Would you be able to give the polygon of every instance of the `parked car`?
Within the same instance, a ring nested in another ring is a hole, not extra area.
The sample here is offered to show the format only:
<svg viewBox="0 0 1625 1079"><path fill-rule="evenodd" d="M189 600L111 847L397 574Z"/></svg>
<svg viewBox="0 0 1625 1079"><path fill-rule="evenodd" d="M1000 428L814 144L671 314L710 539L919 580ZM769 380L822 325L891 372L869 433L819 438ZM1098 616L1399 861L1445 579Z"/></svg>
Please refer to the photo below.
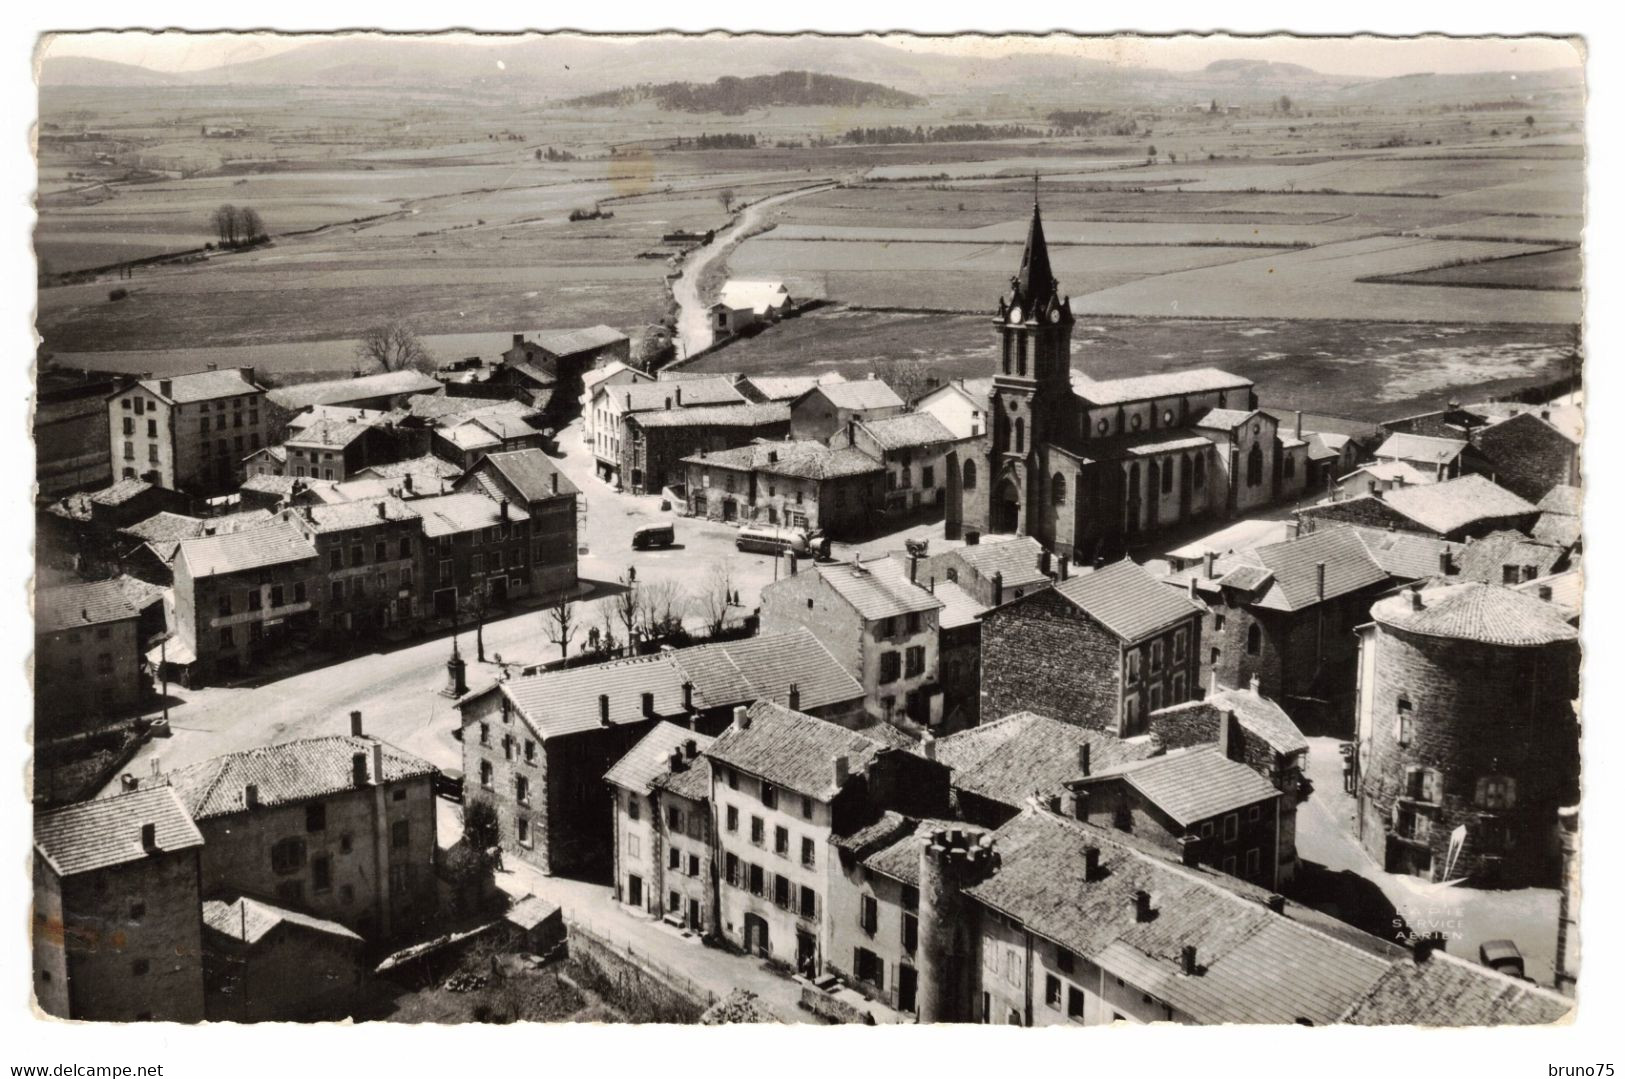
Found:
<svg viewBox="0 0 1625 1079"><path fill-rule="evenodd" d="M784 528L747 526L740 529L736 539L736 548L740 551L751 551L778 555L788 552L793 552L800 556L810 555L813 550L806 532L797 528Z"/></svg>
<svg viewBox="0 0 1625 1079"><path fill-rule="evenodd" d="M1481 964L1508 976L1526 980L1524 970L1524 959L1519 948L1514 941L1506 939L1497 939L1481 943L1479 951Z"/></svg>
<svg viewBox="0 0 1625 1079"><path fill-rule="evenodd" d="M675 543L675 529L671 523L643 526L634 532L631 547L638 550L668 547Z"/></svg>

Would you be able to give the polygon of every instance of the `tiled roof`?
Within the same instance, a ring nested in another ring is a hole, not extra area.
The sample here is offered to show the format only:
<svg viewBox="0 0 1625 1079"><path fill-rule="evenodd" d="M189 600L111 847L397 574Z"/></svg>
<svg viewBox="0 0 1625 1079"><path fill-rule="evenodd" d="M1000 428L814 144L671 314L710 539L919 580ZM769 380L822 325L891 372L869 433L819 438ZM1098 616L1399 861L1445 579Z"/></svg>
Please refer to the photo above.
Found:
<svg viewBox="0 0 1625 1079"><path fill-rule="evenodd" d="M1366 475L1375 480L1392 484L1398 482L1414 485L1432 484L1438 480L1437 474L1431 471L1422 471L1405 460L1392 460L1369 462L1338 478L1338 482L1345 482L1356 476Z"/></svg>
<svg viewBox="0 0 1625 1079"><path fill-rule="evenodd" d="M361 501L308 506L308 522L315 533L346 531L417 518L419 514L414 507L395 497L387 496Z"/></svg>
<svg viewBox="0 0 1625 1079"><path fill-rule="evenodd" d="M167 853L201 846L204 840L175 790L167 786L154 786L123 794L36 813L34 820L34 847L58 875L66 876L118 866L148 857L142 845L142 826L155 824L157 849Z"/></svg>
<svg viewBox="0 0 1625 1079"><path fill-rule="evenodd" d="M700 751L707 749L714 739L669 721L663 721L656 724L606 772L604 779L608 783L645 795L651 792L660 779L673 776L671 758L674 751L681 753L688 742L693 742ZM692 773L703 758L690 761L674 775L686 776ZM702 797L709 797L709 776Z"/></svg>
<svg viewBox="0 0 1625 1079"><path fill-rule="evenodd" d="M177 404L185 404L245 394L262 392L260 387L249 381L240 370L234 368L196 372L172 376L166 379L142 379L139 384L150 393L168 399ZM170 391L166 396L162 391L161 382L170 382Z"/></svg>
<svg viewBox="0 0 1625 1079"><path fill-rule="evenodd" d="M1029 712L1019 712L936 740L936 760L952 768L952 786L1018 808L1033 794L1045 796L1059 792L1066 782L1084 776L1079 748L1088 745L1091 771L1147 757L1156 749L1149 739L1122 740L1112 735Z"/></svg>
<svg viewBox="0 0 1625 1079"><path fill-rule="evenodd" d="M316 558L316 549L297 527L283 520L274 520L261 527L226 535L206 536L182 541L177 559L184 559L193 578L232 573Z"/></svg>
<svg viewBox="0 0 1625 1079"><path fill-rule="evenodd" d="M909 581L903 568L889 558L863 563L861 570L850 563L823 564L813 568L823 580L867 621L937 610L943 606L942 602L923 588Z"/></svg>
<svg viewBox="0 0 1625 1079"><path fill-rule="evenodd" d="M1204 709L1216 719L1220 712L1232 712L1241 726L1261 739L1276 753L1286 755L1307 751L1310 747L1303 733L1278 704L1250 689L1233 689L1220 687L1202 700L1189 702L1164 709L1155 714L1187 712ZM1216 721L1212 729L1217 738Z"/></svg>
<svg viewBox="0 0 1625 1079"><path fill-rule="evenodd" d="M954 441L956 436L931 413L913 412L890 417L860 421L860 427L868 433L880 449L884 452Z"/></svg>
<svg viewBox="0 0 1625 1079"><path fill-rule="evenodd" d="M1119 776L1179 824L1186 826L1278 796L1279 792L1258 773L1244 764L1228 759L1214 746L1201 746L1093 770L1087 782Z"/></svg>
<svg viewBox="0 0 1625 1079"><path fill-rule="evenodd" d="M691 427L704 426L752 427L789 422L789 405L777 402L675 408L668 410L641 412L629 417L629 422L647 428Z"/></svg>
<svg viewBox="0 0 1625 1079"><path fill-rule="evenodd" d="M1521 533L1502 530L1472 540L1463 546L1459 560L1461 578L1490 583L1517 583L1523 580L1549 575L1566 556L1566 552L1558 547L1533 541ZM1513 566L1516 577L1510 582L1504 580L1504 567Z"/></svg>
<svg viewBox="0 0 1625 1079"><path fill-rule="evenodd" d="M975 624L978 618L987 608L957 583L945 580L939 580L934 583L933 594L944 604L938 615L939 628L947 630Z"/></svg>
<svg viewBox="0 0 1625 1079"><path fill-rule="evenodd" d="M359 942L364 938L339 923L283 908L247 897L240 897L234 901L206 900L202 903L202 918L206 929L249 945L257 944L277 928L286 925Z"/></svg>
<svg viewBox="0 0 1625 1079"><path fill-rule="evenodd" d="M1389 436L1374 453L1379 460L1399 460L1413 462L1423 462L1430 465L1448 463L1458 457L1468 446L1467 441L1404 433L1397 433Z"/></svg>
<svg viewBox="0 0 1625 1079"><path fill-rule="evenodd" d="M1228 431L1240 426L1257 413L1257 410L1245 410L1217 408L1207 410L1195 420L1193 427Z"/></svg>
<svg viewBox="0 0 1625 1079"><path fill-rule="evenodd" d="M124 534L149 542L167 542L176 543L183 539L191 538L202 534L203 519L165 511L161 512L120 530ZM263 517L270 516L262 512Z"/></svg>
<svg viewBox="0 0 1625 1079"><path fill-rule="evenodd" d="M707 708L741 704L760 699L786 701L792 684L796 686L802 709L818 709L863 698L863 687L840 664L813 632L804 629L674 650L667 655L678 670L686 676Z"/></svg>
<svg viewBox="0 0 1625 1079"><path fill-rule="evenodd" d="M105 488L94 492L89 495L90 502L100 505L113 506L120 505L152 489L152 485L136 478L124 478Z"/></svg>
<svg viewBox="0 0 1625 1079"><path fill-rule="evenodd" d="M1446 534L1481 520L1535 513L1535 507L1515 494L1500 487L1484 476L1473 474L1422 487L1408 487L1391 490L1385 496L1387 503L1394 509L1434 532Z"/></svg>
<svg viewBox="0 0 1625 1079"><path fill-rule="evenodd" d="M1413 580L1438 575L1441 569L1441 555L1449 553L1453 565L1458 564L1463 545L1421 533L1351 525L1352 530L1364 544L1368 553L1390 578Z"/></svg>
<svg viewBox="0 0 1625 1079"><path fill-rule="evenodd" d="M648 721L642 710L642 693L653 693L655 712L659 715L675 715L683 713L682 675L664 654L657 654L511 679L491 687L506 695L541 739L554 738L593 730L601 727L600 696L608 696L610 725L623 725Z"/></svg>
<svg viewBox="0 0 1625 1079"><path fill-rule="evenodd" d="M284 444L291 446L316 446L326 448L341 448L349 445L368 431L372 425L352 421L324 418L308 425L295 434L290 434Z"/></svg>
<svg viewBox="0 0 1625 1079"><path fill-rule="evenodd" d="M1254 554L1273 576L1273 585L1260 602L1262 606L1292 611L1298 610L1387 581L1388 577L1359 536L1349 529L1320 529L1295 539L1257 548ZM1318 567L1322 562L1325 566L1323 589Z"/></svg>
<svg viewBox="0 0 1625 1079"><path fill-rule="evenodd" d="M113 579L123 594L127 602L139 612L156 603L162 602L168 589L159 585L125 574Z"/></svg>
<svg viewBox="0 0 1625 1079"><path fill-rule="evenodd" d="M618 359L602 366L591 369L582 373L581 379L584 389L589 396L597 385L607 379L624 371L631 371L636 376L642 376L646 381L648 377L641 372Z"/></svg>
<svg viewBox="0 0 1625 1079"><path fill-rule="evenodd" d="M557 905L531 893L519 900L503 915L506 920L527 930L533 929L543 922L559 913L561 908Z"/></svg>
<svg viewBox="0 0 1625 1079"><path fill-rule="evenodd" d="M354 790L353 757L365 752L371 776L373 745L383 745L383 782L392 783L432 774L436 769L426 761L374 739L344 735L302 739L216 757L171 773L170 781L194 819L204 820L246 811L246 787L255 784L260 807L269 808Z"/></svg>
<svg viewBox="0 0 1625 1079"><path fill-rule="evenodd" d="M887 408L901 408L906 404L891 387L878 378L864 378L840 383L819 385L813 392L821 393L829 402L838 408L859 411Z"/></svg>
<svg viewBox="0 0 1625 1079"><path fill-rule="evenodd" d="M939 830L964 829L962 822L929 818L917 819L888 810L864 828L836 840L836 845L854 855L865 868L912 887L918 887L921 855L921 844L923 837Z"/></svg>
<svg viewBox="0 0 1625 1079"><path fill-rule="evenodd" d="M313 405L287 419L285 426L288 431L296 433L313 424L324 420L353 421L370 425L388 420L392 414L380 410L330 405Z"/></svg>
<svg viewBox="0 0 1625 1079"><path fill-rule="evenodd" d="M701 378L614 385L605 388L603 392L616 395L624 411L635 412L746 403L746 399L727 379L718 377Z"/></svg>
<svg viewBox="0 0 1625 1079"><path fill-rule="evenodd" d="M1581 517L1549 511L1541 514L1531 530L1531 536L1534 540L1566 549L1574 546L1582 539L1582 530Z"/></svg>
<svg viewBox="0 0 1625 1079"><path fill-rule="evenodd" d="M1469 582L1434 585L1420 589L1421 609L1414 607L1412 589L1374 604L1371 617L1384 625L1421 635L1473 641L1507 647L1537 646L1577 639L1578 631L1567 622L1559 609L1531 594L1494 584Z"/></svg>
<svg viewBox="0 0 1625 1079"><path fill-rule="evenodd" d="M1273 574L1266 567L1252 564L1237 564L1218 575L1217 563L1215 567L1217 584L1222 588L1230 588L1248 592L1254 591L1274 581Z"/></svg>
<svg viewBox="0 0 1625 1079"><path fill-rule="evenodd" d="M719 292L718 305L736 309L751 309L757 314L765 314L768 309L781 307L790 302L788 291L781 281L730 280L724 283Z"/></svg>
<svg viewBox="0 0 1625 1079"><path fill-rule="evenodd" d="M1578 618L1582 611L1584 587L1584 575L1580 569L1576 568L1519 585L1516 589L1524 594L1538 597L1542 588L1549 588L1551 597L1548 601L1567 618L1571 620Z"/></svg>
<svg viewBox="0 0 1625 1079"><path fill-rule="evenodd" d="M410 509L423 519L424 535L430 538L473 531L503 523L500 503L479 492L464 492L417 499L410 504ZM530 515L525 508L510 504L508 511L508 521L528 520Z"/></svg>
<svg viewBox="0 0 1625 1079"><path fill-rule="evenodd" d="M1341 434L1332 434L1324 432L1305 432L1309 459L1313 461L1336 458L1340 456L1342 450L1350 440L1350 436Z"/></svg>
<svg viewBox="0 0 1625 1079"><path fill-rule="evenodd" d="M787 401L794 400L821 383L823 379L818 376L750 376L745 380L764 401ZM844 377L838 375L831 381L838 382L845 381Z"/></svg>
<svg viewBox="0 0 1625 1079"><path fill-rule="evenodd" d="M752 470L767 474L818 480L871 473L883 472L883 466L868 455L852 448L832 448L815 441L780 441L760 440L750 445L713 453L699 454L684 458L685 463L706 464L743 471Z"/></svg>
<svg viewBox="0 0 1625 1079"><path fill-rule="evenodd" d="M462 475L462 469L454 464L434 455L425 455L418 457L386 464L371 465L359 471L358 475L372 474L387 479L401 478L407 475L420 476L432 476L448 479L456 479Z"/></svg>
<svg viewBox="0 0 1625 1079"><path fill-rule="evenodd" d="M971 897L1021 922L1026 928L1077 953L1201 1023L1332 1023L1377 983L1392 961L1392 950L1372 937L1365 948L1319 930L1314 914L1290 904L1278 915L1264 906L1264 891L1202 867L1184 867L1140 847L1122 834L1031 809L994 833L1001 866L989 879L966 890ZM1142 923L1135 919L1133 896L1140 890L1152 895L1153 919ZM1195 947L1199 974L1181 973L1181 948ZM1100 870L1092 880L1085 875L1085 847L1098 849Z"/></svg>
<svg viewBox="0 0 1625 1079"><path fill-rule="evenodd" d="M260 475L247 478L240 486L239 490L283 496L290 495L296 482L302 483L306 488L315 488L331 484L332 481L326 481L305 477Z"/></svg>
<svg viewBox="0 0 1625 1079"><path fill-rule="evenodd" d="M1576 516L1581 515L1583 504L1583 490L1579 487L1559 484L1553 487L1537 504L1537 509L1546 512Z"/></svg>
<svg viewBox="0 0 1625 1079"><path fill-rule="evenodd" d="M958 557L982 576L990 580L995 573L1002 574L1002 582L1006 590L1037 584L1049 584L1050 578L1038 570L1038 561L1043 549L1040 543L1028 535L993 541L983 541L955 549Z"/></svg>
<svg viewBox="0 0 1625 1079"><path fill-rule="evenodd" d="M487 455L476 470L492 469L500 473L526 502L543 501L556 496L572 496L580 493L578 488L541 449L529 448L520 450L499 452Z"/></svg>
<svg viewBox="0 0 1625 1079"><path fill-rule="evenodd" d="M1365 1025L1442 1026L1457 1027L1556 1023L1573 1010L1575 1002L1550 990L1505 975L1438 950L1423 962L1396 961L1370 991L1360 997L1338 1020L1346 1024Z"/></svg>
<svg viewBox="0 0 1625 1079"><path fill-rule="evenodd" d="M1250 379L1210 367L1096 382L1077 370L1071 372L1072 391L1096 406L1122 404L1165 397L1251 387L1254 383Z"/></svg>
<svg viewBox="0 0 1625 1079"><path fill-rule="evenodd" d="M1127 558L1089 573L1078 574L1054 585L1055 590L1123 640L1134 642L1206 610L1188 597L1161 583L1142 567Z"/></svg>
<svg viewBox="0 0 1625 1079"><path fill-rule="evenodd" d="M433 393L443 389L440 382L415 370L395 370L355 378L304 383L277 388L268 392L268 398L283 408L298 409L314 405L336 404L398 394Z"/></svg>
<svg viewBox="0 0 1625 1079"><path fill-rule="evenodd" d="M524 416L534 412L532 406L516 401L493 401L483 398L421 395L411 395L404 407L389 414L391 419L398 420L408 417L424 420L457 423L476 415L495 413Z"/></svg>
<svg viewBox="0 0 1625 1079"><path fill-rule="evenodd" d="M599 324L590 327L541 331L533 335L536 343L553 355L566 356L628 340L626 335L608 325Z"/></svg>
<svg viewBox="0 0 1625 1079"><path fill-rule="evenodd" d="M713 760L765 779L779 787L825 801L839 791L835 779L835 759L845 755L851 777L863 773L872 760L887 749L882 743L851 730L768 701L759 701L748 709L749 727L734 723L716 739L706 753Z"/></svg>

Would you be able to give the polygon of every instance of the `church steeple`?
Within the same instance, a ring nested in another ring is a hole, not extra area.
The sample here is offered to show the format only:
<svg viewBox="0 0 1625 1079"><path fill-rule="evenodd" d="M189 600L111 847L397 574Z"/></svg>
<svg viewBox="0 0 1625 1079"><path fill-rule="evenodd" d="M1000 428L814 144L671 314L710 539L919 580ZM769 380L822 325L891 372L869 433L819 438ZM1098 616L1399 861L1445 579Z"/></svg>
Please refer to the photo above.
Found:
<svg viewBox="0 0 1625 1079"><path fill-rule="evenodd" d="M1047 303L1057 292L1057 284L1051 266L1038 203L1035 196L1032 216L1019 271L1014 283L1017 292L1030 309L1037 309L1039 305Z"/></svg>

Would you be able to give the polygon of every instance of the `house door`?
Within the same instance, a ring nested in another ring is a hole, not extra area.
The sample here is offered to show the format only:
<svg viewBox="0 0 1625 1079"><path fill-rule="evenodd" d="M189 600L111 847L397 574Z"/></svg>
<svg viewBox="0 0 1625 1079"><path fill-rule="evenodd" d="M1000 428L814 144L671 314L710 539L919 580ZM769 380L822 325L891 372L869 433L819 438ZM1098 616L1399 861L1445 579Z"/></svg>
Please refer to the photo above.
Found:
<svg viewBox="0 0 1625 1079"><path fill-rule="evenodd" d="M643 883L639 875L628 875L627 901L629 904L639 908L643 907Z"/></svg>
<svg viewBox="0 0 1625 1079"><path fill-rule="evenodd" d="M691 929L699 930L703 928L702 924L700 903L698 899L690 898L688 901L688 924Z"/></svg>
<svg viewBox="0 0 1625 1079"><path fill-rule="evenodd" d="M994 533L1015 533L1019 530L1020 512L1020 494L1014 481L1007 478L998 487L993 504L992 523Z"/></svg>
<svg viewBox="0 0 1625 1079"><path fill-rule="evenodd" d="M914 967L900 964L897 968L897 1006L901 1011L911 1012L916 1011L917 973Z"/></svg>
<svg viewBox="0 0 1625 1079"><path fill-rule="evenodd" d="M771 955L767 922L758 915L748 913L744 916L745 950L766 958Z"/></svg>
<svg viewBox="0 0 1625 1079"><path fill-rule="evenodd" d="M491 603L497 606L504 606L508 601L508 581L506 577L496 577L489 580Z"/></svg>
<svg viewBox="0 0 1625 1079"><path fill-rule="evenodd" d="M433 595L434 616L441 618L447 618L454 617L456 610L456 588L451 588L436 590Z"/></svg>
<svg viewBox="0 0 1625 1079"><path fill-rule="evenodd" d="M816 937L810 932L797 929L797 958L796 965L797 971L809 977L815 976L817 971L817 946Z"/></svg>

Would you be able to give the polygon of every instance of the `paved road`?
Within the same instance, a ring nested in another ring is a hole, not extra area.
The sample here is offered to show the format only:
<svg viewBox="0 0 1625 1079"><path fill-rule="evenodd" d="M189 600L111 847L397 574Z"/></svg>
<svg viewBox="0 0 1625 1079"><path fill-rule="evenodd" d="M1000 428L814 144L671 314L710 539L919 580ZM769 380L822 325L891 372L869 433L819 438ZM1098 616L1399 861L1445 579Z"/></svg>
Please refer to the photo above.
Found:
<svg viewBox="0 0 1625 1079"><path fill-rule="evenodd" d="M673 297L679 307L677 335L680 346L680 356L688 356L711 345L714 339L708 308L700 294L700 280L706 269L719 259L725 259L735 245L762 222L767 211L779 204L830 188L833 184L821 183L763 199L745 208L729 228L716 236L711 244L694 249L684 264L680 275L673 283Z"/></svg>

